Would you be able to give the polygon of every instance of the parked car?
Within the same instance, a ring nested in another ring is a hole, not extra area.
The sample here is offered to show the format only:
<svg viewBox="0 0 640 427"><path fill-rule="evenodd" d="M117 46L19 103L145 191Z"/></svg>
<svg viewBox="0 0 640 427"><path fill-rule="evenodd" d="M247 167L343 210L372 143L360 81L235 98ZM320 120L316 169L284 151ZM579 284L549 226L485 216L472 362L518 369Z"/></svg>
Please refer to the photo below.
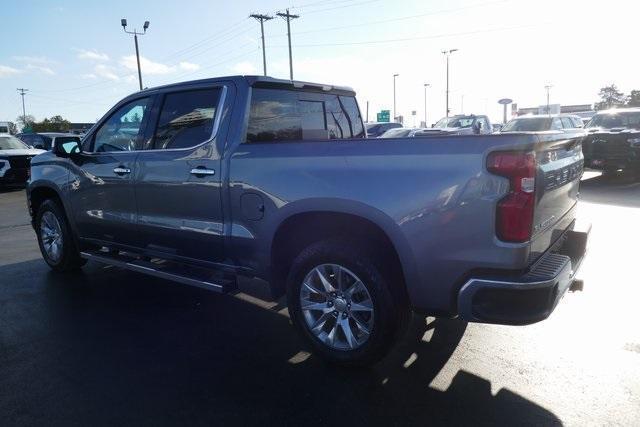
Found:
<svg viewBox="0 0 640 427"><path fill-rule="evenodd" d="M583 143L583 149L586 166L601 170L605 173L613 173L619 170L636 173L640 173L640 108L625 108L600 111L589 121L586 129L588 133Z"/></svg>
<svg viewBox="0 0 640 427"><path fill-rule="evenodd" d="M580 117L572 115L561 114L559 115L528 115L515 118L506 123L501 130L502 133L515 132L531 132L554 131L575 131L583 128L583 123Z"/></svg>
<svg viewBox="0 0 640 427"><path fill-rule="evenodd" d="M34 158L27 192L29 209L44 261L54 270L62 272L78 269L88 259L219 292L235 291L238 275L266 279L275 298L286 292L289 314L301 335L316 353L332 362L349 365L373 363L387 353L406 325L411 309L432 315L461 317L469 321L505 324L528 324L547 318L572 283L583 256L588 233L575 229L576 206L583 159L579 144L563 135L516 134L381 140L365 138L363 123L353 89L264 77L227 77L168 85L136 92L115 105L82 140L56 145L53 151Z"/></svg>
<svg viewBox="0 0 640 427"><path fill-rule="evenodd" d="M491 134L493 130L491 123L488 117L484 115L457 115L443 118L434 124L432 128L424 130L415 134L416 137L429 136L462 135L485 134Z"/></svg>
<svg viewBox="0 0 640 427"><path fill-rule="evenodd" d="M44 132L42 133L22 133L17 135L17 137L27 144L35 148L47 150L51 150L57 143L63 143L71 141L75 141L79 143L81 139L78 135L67 133Z"/></svg>
<svg viewBox="0 0 640 427"><path fill-rule="evenodd" d="M404 128L396 128L388 130L377 138L395 138L414 137L417 132L424 130L424 128Z"/></svg>
<svg viewBox="0 0 640 427"><path fill-rule="evenodd" d="M0 135L10 134L10 122L2 121L0 121Z"/></svg>
<svg viewBox="0 0 640 427"><path fill-rule="evenodd" d="M15 137L7 134L0 134L0 185L20 185L25 183L29 179L30 166L30 162L33 157L44 152L43 150L33 149Z"/></svg>
<svg viewBox="0 0 640 427"><path fill-rule="evenodd" d="M401 128L403 124L392 122L384 122L382 123L368 123L365 125L367 137L376 138L380 136L388 130L396 128Z"/></svg>

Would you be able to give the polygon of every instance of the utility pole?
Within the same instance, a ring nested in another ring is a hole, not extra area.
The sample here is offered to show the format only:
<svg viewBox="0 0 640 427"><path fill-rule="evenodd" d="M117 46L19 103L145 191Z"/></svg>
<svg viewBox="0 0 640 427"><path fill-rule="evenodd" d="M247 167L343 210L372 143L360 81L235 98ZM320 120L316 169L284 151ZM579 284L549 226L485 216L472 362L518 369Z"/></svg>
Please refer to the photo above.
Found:
<svg viewBox="0 0 640 427"><path fill-rule="evenodd" d="M121 24L125 33L134 35L134 39L136 55L139 83L139 87L141 91L143 88L141 74L140 58L139 54L138 41L138 35L142 36L142 35L146 34L146 30L148 29L149 25L149 21L145 21L143 27L143 32L141 33L134 29L134 31L127 31L126 29L127 23L127 19L121 19Z"/></svg>
<svg viewBox="0 0 640 427"><path fill-rule="evenodd" d="M287 23L287 30L288 42L289 54L290 76L290 80L293 80L292 54L291 38L290 21L300 17L299 15L290 14L288 7L285 13L279 12L275 14L285 19Z"/></svg>
<svg viewBox="0 0 640 427"><path fill-rule="evenodd" d="M262 14L251 14L250 17L254 18L260 22L262 44L263 64L263 68L264 76L267 76L266 53L265 50L265 45L264 28L263 24L265 20L266 21L274 19L273 17L268 15Z"/></svg>
<svg viewBox="0 0 640 427"><path fill-rule="evenodd" d="M366 118L365 123L368 123L369 119L368 121L369 115L369 101L366 101Z"/></svg>
<svg viewBox="0 0 640 427"><path fill-rule="evenodd" d="M457 51L459 49L451 49L447 50L443 50L442 52L446 57L446 117L448 117L450 112L449 105L449 57L452 53Z"/></svg>
<svg viewBox="0 0 640 427"><path fill-rule="evenodd" d="M554 86L550 84L546 84L548 85L545 85L546 93L546 110L548 115L550 115L550 89Z"/></svg>
<svg viewBox="0 0 640 427"><path fill-rule="evenodd" d="M393 74L393 120L395 123L396 119L396 77L400 76L398 75L400 74Z"/></svg>
<svg viewBox="0 0 640 427"><path fill-rule="evenodd" d="M25 102L24 98L27 91L28 93L28 89L22 88L17 88L17 90L21 96L22 98L22 107L23 113L22 117L23 121L23 125L25 125L26 112L25 107Z"/></svg>
<svg viewBox="0 0 640 427"><path fill-rule="evenodd" d="M422 86L424 86L424 119L425 127L428 127L427 122L427 88L431 86L430 84L426 83Z"/></svg>

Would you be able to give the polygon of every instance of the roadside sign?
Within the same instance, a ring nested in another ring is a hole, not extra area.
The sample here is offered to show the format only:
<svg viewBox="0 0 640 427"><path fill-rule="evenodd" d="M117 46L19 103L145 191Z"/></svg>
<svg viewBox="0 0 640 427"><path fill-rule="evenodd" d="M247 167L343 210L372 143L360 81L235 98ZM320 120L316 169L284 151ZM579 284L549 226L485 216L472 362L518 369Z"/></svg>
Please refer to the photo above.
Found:
<svg viewBox="0 0 640 427"><path fill-rule="evenodd" d="M390 122L390 110L382 110L378 113L377 114L377 122Z"/></svg>

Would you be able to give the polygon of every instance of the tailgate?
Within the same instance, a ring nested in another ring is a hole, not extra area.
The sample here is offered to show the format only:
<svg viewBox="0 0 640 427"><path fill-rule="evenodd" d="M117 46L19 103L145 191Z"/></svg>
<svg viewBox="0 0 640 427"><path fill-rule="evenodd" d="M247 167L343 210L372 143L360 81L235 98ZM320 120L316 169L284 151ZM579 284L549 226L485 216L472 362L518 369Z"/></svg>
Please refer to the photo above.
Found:
<svg viewBox="0 0 640 427"><path fill-rule="evenodd" d="M547 249L572 223L575 215L575 206L578 200L579 186L584 164L581 146L584 131L568 134L540 134L540 141L536 150L537 165L536 188L536 207L534 213L532 243L532 255L539 255Z"/></svg>

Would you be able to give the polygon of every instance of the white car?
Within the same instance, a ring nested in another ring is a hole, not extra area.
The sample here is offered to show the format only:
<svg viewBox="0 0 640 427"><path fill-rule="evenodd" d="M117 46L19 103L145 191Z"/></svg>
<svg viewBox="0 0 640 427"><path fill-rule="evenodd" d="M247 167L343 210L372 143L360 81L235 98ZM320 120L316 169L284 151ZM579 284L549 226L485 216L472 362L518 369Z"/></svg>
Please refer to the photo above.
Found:
<svg viewBox="0 0 640 427"><path fill-rule="evenodd" d="M30 178L30 162L33 157L47 151L38 149L34 149L30 147L17 138L7 134L0 134L0 185L18 185L23 184Z"/></svg>

